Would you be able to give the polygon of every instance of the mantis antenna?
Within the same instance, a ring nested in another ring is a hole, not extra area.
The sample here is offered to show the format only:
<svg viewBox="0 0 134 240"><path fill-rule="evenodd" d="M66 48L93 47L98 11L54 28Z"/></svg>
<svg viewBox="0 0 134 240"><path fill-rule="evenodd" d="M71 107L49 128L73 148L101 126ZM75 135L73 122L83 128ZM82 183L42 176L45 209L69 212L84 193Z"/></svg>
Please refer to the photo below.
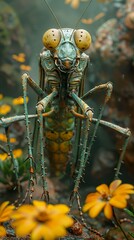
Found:
<svg viewBox="0 0 134 240"><path fill-rule="evenodd" d="M73 31L70 37L70 41L72 37L74 32L76 29L81 19L90 5L92 1L93 0L90 0L84 10L80 17L76 23Z"/></svg>
<svg viewBox="0 0 134 240"><path fill-rule="evenodd" d="M63 35L64 39L65 39L62 29L58 20L55 14L54 13L54 12L51 7L46 0L43 1L45 2L47 6L54 18L57 24Z"/></svg>

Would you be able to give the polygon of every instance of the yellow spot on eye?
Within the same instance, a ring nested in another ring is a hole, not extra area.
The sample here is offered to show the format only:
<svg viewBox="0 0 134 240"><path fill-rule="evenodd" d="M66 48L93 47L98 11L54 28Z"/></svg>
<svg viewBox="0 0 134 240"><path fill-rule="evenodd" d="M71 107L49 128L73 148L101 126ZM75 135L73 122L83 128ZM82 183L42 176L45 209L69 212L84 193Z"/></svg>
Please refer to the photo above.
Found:
<svg viewBox="0 0 134 240"><path fill-rule="evenodd" d="M1 115L5 115L11 111L11 106L7 104L4 104L0 106L0 113Z"/></svg>
<svg viewBox="0 0 134 240"><path fill-rule="evenodd" d="M20 96L21 97L15 98L13 99L12 102L14 105L19 105L24 104L24 98ZM27 103L29 99L28 100L28 96L26 99Z"/></svg>

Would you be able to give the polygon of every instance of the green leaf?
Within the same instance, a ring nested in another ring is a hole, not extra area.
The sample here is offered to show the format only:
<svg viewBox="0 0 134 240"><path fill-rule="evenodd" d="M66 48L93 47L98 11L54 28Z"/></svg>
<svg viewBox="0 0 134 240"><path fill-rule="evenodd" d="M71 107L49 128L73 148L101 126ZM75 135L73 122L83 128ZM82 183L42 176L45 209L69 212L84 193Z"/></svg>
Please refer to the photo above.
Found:
<svg viewBox="0 0 134 240"><path fill-rule="evenodd" d="M131 235L130 236L134 238L134 233L130 232L127 232Z"/></svg>
<svg viewBox="0 0 134 240"><path fill-rule="evenodd" d="M134 217L134 212L131 211L126 208L124 210L129 216Z"/></svg>

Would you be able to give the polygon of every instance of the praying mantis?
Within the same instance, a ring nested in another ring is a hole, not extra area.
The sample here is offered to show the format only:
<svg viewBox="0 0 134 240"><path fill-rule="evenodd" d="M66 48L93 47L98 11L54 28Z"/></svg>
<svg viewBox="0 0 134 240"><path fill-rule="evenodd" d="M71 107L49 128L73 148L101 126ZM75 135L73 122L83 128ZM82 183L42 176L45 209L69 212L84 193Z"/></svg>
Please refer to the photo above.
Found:
<svg viewBox="0 0 134 240"><path fill-rule="evenodd" d="M36 180L36 172L35 163L39 157L40 161L43 192L44 200L49 200L49 191L46 177L47 175L47 170L46 157L44 151L44 145L45 147L50 164L50 168L52 175L58 176L65 171L68 162L72 160L74 168L74 185L70 199L72 201L79 196L79 189L84 170L85 170L87 161L90 156L95 137L99 126L107 127L121 134L125 137L124 143L115 174L115 178L118 178L121 166L131 133L128 128L124 128L112 123L102 120L102 118L105 107L111 96L113 87L111 82L106 83L96 86L85 93L84 90L84 84L86 80L86 70L88 65L89 57L85 52L91 46L91 35L85 29L61 28L60 25L58 29L53 28L46 31L43 36L43 43L44 47L41 52L39 61L40 77L39 85L26 72L22 76L22 81L24 104L24 115L19 115L0 119L0 126L5 128L7 137L7 146L13 163L15 175L17 179L17 170L16 161L13 154L10 142L9 132L9 128L12 123L18 121L24 121L26 126L27 152L28 150L27 159L30 164L30 174L28 190L31 199L34 188L34 184ZM105 97L98 118L94 118L93 110L86 102L86 100L91 98L92 95L101 90L105 90ZM36 113L31 115L28 113L27 98L27 90L28 84L38 96L38 101L35 107ZM30 132L30 119L35 118L35 124L32 139ZM90 134L91 125L94 125L94 129L91 137ZM52 10L46 1L45 1L51 12Z"/></svg>

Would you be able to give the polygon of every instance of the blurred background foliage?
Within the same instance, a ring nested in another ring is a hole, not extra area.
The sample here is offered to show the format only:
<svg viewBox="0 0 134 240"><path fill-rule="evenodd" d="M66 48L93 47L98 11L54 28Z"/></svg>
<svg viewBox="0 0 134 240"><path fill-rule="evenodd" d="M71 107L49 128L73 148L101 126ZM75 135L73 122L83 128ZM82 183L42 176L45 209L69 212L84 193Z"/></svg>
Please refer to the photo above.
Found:
<svg viewBox="0 0 134 240"><path fill-rule="evenodd" d="M93 43L88 53L90 56L90 60L86 83L86 90L98 84L110 81L114 83L114 91L110 102L105 111L104 118L105 119L118 124L124 127L130 127L133 134L134 128L133 118L134 98L134 85L132 79L134 67L134 40L133 24L131 28L125 24L126 15L130 12L134 12L134 0L93 0L86 12L79 23L78 28L83 28L91 33ZM22 0L0 0L0 49L1 53L0 62L0 114L5 117L14 114L23 113L22 103L14 104L14 99L22 95L21 78L22 73L28 72L32 78L38 82L38 66L39 54L42 48L42 37L45 31L50 28L59 28L56 24L55 20L43 0L27 0L26 2ZM86 182L95 185L105 180L111 181L113 178L114 170L123 141L123 137L115 132L105 129L100 128L98 132L97 137L86 173ZM77 22L86 6L89 1L48 0L48 1L59 21L61 27L75 28ZM134 138L132 136L125 159L125 166L122 167L123 174L121 178L133 182L134 164ZM22 122L11 125L11 137L16 138L18 143L13 148L24 148L26 141L24 136L25 128ZM88 102L90 106L94 108L95 116L97 116L100 105L103 99L100 92L92 101ZM30 88L28 88L29 105L30 113L35 112L36 96ZM118 57L125 53L120 49L124 48L126 51L124 60ZM0 133L4 134L3 129L0 129ZM8 106L2 109L4 104Z"/></svg>

